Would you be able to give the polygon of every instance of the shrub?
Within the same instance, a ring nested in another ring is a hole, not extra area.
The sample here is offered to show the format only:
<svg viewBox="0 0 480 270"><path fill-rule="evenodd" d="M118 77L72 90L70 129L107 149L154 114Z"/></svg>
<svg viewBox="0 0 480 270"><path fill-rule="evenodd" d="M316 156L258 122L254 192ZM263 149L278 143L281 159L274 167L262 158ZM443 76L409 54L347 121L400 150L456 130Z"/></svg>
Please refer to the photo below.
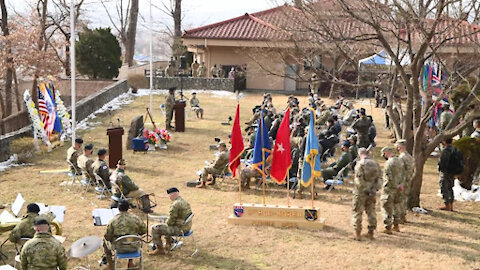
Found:
<svg viewBox="0 0 480 270"><path fill-rule="evenodd" d="M148 87L148 83L146 78L144 75L140 74L128 74L127 82L130 87L132 88L132 92L135 93L136 93L138 89L142 88L146 88Z"/></svg>
<svg viewBox="0 0 480 270"><path fill-rule="evenodd" d="M34 144L34 139L30 137L25 137L17 139L16 139L11 142L9 146L10 150L10 153L15 154L16 154L18 159L17 163L27 163L32 162L36 152Z"/></svg>

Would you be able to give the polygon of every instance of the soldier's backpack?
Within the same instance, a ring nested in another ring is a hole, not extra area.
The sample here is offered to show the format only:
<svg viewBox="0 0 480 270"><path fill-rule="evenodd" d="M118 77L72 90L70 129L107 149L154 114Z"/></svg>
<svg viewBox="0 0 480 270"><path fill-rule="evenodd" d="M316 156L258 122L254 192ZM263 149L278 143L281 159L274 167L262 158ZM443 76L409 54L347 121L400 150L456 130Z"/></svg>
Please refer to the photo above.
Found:
<svg viewBox="0 0 480 270"><path fill-rule="evenodd" d="M451 174L456 175L461 174L463 171L463 157L461 152L459 151L454 147L452 147L452 149L446 165L446 171Z"/></svg>

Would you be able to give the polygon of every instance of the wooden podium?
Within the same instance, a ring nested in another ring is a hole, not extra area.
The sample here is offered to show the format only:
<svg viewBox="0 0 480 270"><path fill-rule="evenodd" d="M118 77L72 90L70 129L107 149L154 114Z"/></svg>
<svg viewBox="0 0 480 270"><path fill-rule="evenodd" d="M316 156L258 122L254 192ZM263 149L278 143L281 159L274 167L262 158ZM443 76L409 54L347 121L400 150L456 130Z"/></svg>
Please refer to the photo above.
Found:
<svg viewBox="0 0 480 270"><path fill-rule="evenodd" d="M175 131L178 132L185 132L185 113L186 101L184 100L177 100L174 106L175 124Z"/></svg>
<svg viewBox="0 0 480 270"><path fill-rule="evenodd" d="M323 229L325 220L319 217L320 213L319 208L311 209L293 206L266 205L254 204L237 204L239 203L233 205L233 213L228 218L228 224L259 226L268 226L288 228L297 228L315 230L319 230Z"/></svg>
<svg viewBox="0 0 480 270"><path fill-rule="evenodd" d="M109 160L109 168L113 168L112 169L116 168L116 166L119 160L122 159L122 136L124 133L124 129L121 127L115 127L107 129L107 133L109 140L108 148Z"/></svg>

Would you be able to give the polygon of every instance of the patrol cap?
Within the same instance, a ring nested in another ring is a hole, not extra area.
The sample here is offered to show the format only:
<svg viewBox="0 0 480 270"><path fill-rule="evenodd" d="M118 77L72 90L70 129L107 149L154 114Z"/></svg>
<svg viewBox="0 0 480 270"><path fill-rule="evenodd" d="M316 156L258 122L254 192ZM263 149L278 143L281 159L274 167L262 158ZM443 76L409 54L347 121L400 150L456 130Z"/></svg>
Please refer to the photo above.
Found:
<svg viewBox="0 0 480 270"><path fill-rule="evenodd" d="M397 140L395 143L395 146L398 146L405 145L407 141L403 139L399 139L401 140Z"/></svg>
<svg viewBox="0 0 480 270"><path fill-rule="evenodd" d="M116 163L119 165L126 165L126 163L125 159L121 159Z"/></svg>
<svg viewBox="0 0 480 270"><path fill-rule="evenodd" d="M83 139L79 138L76 138L75 141L75 143L83 144Z"/></svg>
<svg viewBox="0 0 480 270"><path fill-rule="evenodd" d="M84 149L87 150L92 150L94 146L92 145L94 144L88 144L84 146Z"/></svg>
<svg viewBox="0 0 480 270"><path fill-rule="evenodd" d="M357 140L357 136L353 134L349 136L348 139L348 140L352 140L356 142Z"/></svg>
<svg viewBox="0 0 480 270"><path fill-rule="evenodd" d="M31 203L27 205L27 213L39 213L40 211L40 210L39 206L35 203Z"/></svg>
<svg viewBox="0 0 480 270"><path fill-rule="evenodd" d="M222 147L226 148L226 144L223 142L219 142L218 146L222 146Z"/></svg>
<svg viewBox="0 0 480 270"><path fill-rule="evenodd" d="M166 190L167 194L170 194L175 192L179 192L179 191L176 187L172 187Z"/></svg>
<svg viewBox="0 0 480 270"><path fill-rule="evenodd" d="M346 140L343 140L341 144L341 145L346 147L350 147L351 145L350 141Z"/></svg>
<svg viewBox="0 0 480 270"><path fill-rule="evenodd" d="M49 225L49 223L45 218L41 217L38 217L34 219L34 224L35 226L42 225Z"/></svg>
<svg viewBox="0 0 480 270"><path fill-rule="evenodd" d="M393 150L390 146L386 146L381 149L381 153L382 155L387 152L392 152Z"/></svg>
<svg viewBox="0 0 480 270"><path fill-rule="evenodd" d="M97 155L100 156L105 155L107 152L107 150L103 148L102 148L97 151Z"/></svg>

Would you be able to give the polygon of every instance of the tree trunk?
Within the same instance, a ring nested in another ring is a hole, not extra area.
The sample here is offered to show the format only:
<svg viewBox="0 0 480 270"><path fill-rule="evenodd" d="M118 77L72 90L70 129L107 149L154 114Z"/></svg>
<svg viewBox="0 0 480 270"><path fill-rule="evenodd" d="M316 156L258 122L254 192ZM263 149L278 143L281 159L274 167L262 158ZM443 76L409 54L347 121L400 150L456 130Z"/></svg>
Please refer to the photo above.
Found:
<svg viewBox="0 0 480 270"><path fill-rule="evenodd" d="M175 4L174 9L172 12L172 16L174 21L174 32L172 50L174 56L177 57L183 54L184 52L182 44L181 35L182 35L181 26L181 4L182 0L175 0Z"/></svg>
<svg viewBox="0 0 480 270"><path fill-rule="evenodd" d="M1 89L0 90L0 110L2 114L1 119L2 117L2 119L6 117L5 111L5 107L3 95Z"/></svg>
<svg viewBox="0 0 480 270"><path fill-rule="evenodd" d="M414 155L415 163L415 170L413 178L411 185L411 190L410 195L408 199L408 209L411 209L413 207L420 207L420 196L423 179L424 166L426 161L426 160L423 156L423 151L419 152Z"/></svg>
<svg viewBox="0 0 480 270"><path fill-rule="evenodd" d="M21 105L23 101L23 97L21 96L20 96L18 88L18 81L17 77L16 70L14 70L13 73L14 89L16 98L16 102L17 110L19 113L22 109Z"/></svg>
<svg viewBox="0 0 480 270"><path fill-rule="evenodd" d="M42 8L40 22L40 28L41 34L37 42L38 48L40 50L45 50L46 48L46 37L45 30L47 10L48 0L43 0L42 3ZM39 72L38 67L35 71L34 76L32 87L32 92L31 94L32 100L36 105L38 107L37 100L38 102L37 88L38 84Z"/></svg>
<svg viewBox="0 0 480 270"><path fill-rule="evenodd" d="M70 37L68 36L66 36L65 53L65 61L62 61L64 66L65 74L68 78L69 77L71 73L70 66L70 43L69 41Z"/></svg>
<svg viewBox="0 0 480 270"><path fill-rule="evenodd" d="M133 58L135 51L135 44L137 25L139 6L139 0L132 0L131 5L129 17L129 21L128 28L126 36L125 53L125 58L124 62L128 64L129 67L133 65Z"/></svg>
<svg viewBox="0 0 480 270"><path fill-rule="evenodd" d="M332 82L330 86L329 98L332 99L333 99L334 95L334 93L335 93L338 86L336 86L338 85Z"/></svg>
<svg viewBox="0 0 480 270"><path fill-rule="evenodd" d="M11 53L10 43L7 38L6 43L7 51L6 60L5 83L5 115L4 117L8 116L12 114L12 107L13 103L12 98L12 88L13 66L13 59L10 54ZM3 34L5 37L9 36L8 19L7 8L6 10L5 0L0 0L1 16L1 27Z"/></svg>

